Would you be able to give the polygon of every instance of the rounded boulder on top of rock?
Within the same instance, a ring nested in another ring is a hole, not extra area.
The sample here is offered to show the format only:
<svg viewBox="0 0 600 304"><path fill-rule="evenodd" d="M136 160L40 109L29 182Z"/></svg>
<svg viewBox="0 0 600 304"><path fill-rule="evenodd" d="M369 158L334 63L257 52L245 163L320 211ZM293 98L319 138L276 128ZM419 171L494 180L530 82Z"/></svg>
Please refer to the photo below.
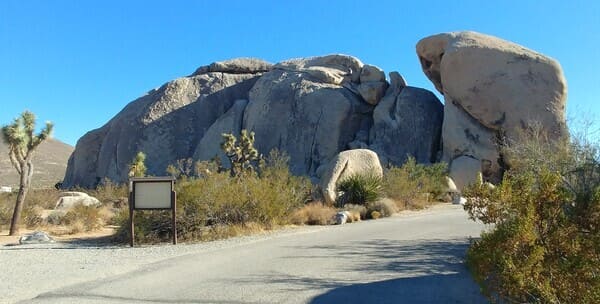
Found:
<svg viewBox="0 0 600 304"><path fill-rule="evenodd" d="M338 182L355 174L372 174L381 177L383 176L383 171L378 157L376 153L367 149L356 149L341 152L327 164L322 173L320 186L323 192L323 196L326 203L330 205L334 204L337 198L337 188Z"/></svg>
<svg viewBox="0 0 600 304"><path fill-rule="evenodd" d="M424 72L445 99L445 113L442 133L443 143L443 160L450 161L462 155L471 155L474 159L484 162L483 167L484 179L497 183L502 176L503 165L509 161L502 159L501 146L505 141L517 140L521 130L540 123L550 139L558 140L567 135L565 118L566 96L566 83L560 64L553 59L514 43L490 36L474 32L454 32L435 35L423 39L418 42L416 49ZM457 186L466 182L455 179Z"/></svg>

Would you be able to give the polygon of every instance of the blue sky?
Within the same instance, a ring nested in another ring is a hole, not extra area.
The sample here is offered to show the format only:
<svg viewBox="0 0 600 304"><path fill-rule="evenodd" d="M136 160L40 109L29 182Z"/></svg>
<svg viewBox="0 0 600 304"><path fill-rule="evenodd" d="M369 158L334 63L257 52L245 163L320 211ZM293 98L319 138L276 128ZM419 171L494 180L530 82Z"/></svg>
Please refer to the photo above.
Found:
<svg viewBox="0 0 600 304"><path fill-rule="evenodd" d="M422 73L415 52L415 44L419 39L436 33L461 30L473 30L510 40L559 60L567 78L569 90L568 111L571 116L584 114L595 118L600 112L598 93L600 84L600 1L271 1L69 1L63 0L47 1L1 0L0 8L0 124L8 123L26 108L36 113L40 121L50 120L55 123L55 137L72 145L88 131L100 127L132 100L172 79L190 74L199 66L216 61L237 57L256 57L275 62L289 58L339 53L354 55L364 62L377 65L387 72L399 71L410 85L434 89Z"/></svg>

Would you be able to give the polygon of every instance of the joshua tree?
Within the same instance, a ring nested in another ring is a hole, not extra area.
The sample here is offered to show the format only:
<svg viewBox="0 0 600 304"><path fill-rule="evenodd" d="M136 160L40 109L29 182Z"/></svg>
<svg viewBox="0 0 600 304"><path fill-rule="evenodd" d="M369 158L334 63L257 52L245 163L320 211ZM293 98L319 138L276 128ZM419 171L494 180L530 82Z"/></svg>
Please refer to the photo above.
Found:
<svg viewBox="0 0 600 304"><path fill-rule="evenodd" d="M34 171L32 162L34 150L45 140L50 137L53 127L52 122L46 122L46 126L41 130L39 134L34 135L35 127L35 115L31 112L25 111L11 124L2 127L2 135L4 140L8 145L8 152L11 163L14 167L20 176L19 189L12 218L10 228L9 235L16 235L19 230L19 222L23 205L31 183L32 175Z"/></svg>
<svg viewBox="0 0 600 304"><path fill-rule="evenodd" d="M147 170L145 164L146 155L142 152L138 152L129 167L129 177L141 177L145 176Z"/></svg>
<svg viewBox="0 0 600 304"><path fill-rule="evenodd" d="M255 168L254 163L258 162L261 158L256 148L254 148L254 132L247 133L247 130L242 130L239 139L239 145L236 141L236 137L232 134L222 134L223 140L221 144L221 148L229 159L231 163L230 173L232 177L239 176L244 172L253 172Z"/></svg>

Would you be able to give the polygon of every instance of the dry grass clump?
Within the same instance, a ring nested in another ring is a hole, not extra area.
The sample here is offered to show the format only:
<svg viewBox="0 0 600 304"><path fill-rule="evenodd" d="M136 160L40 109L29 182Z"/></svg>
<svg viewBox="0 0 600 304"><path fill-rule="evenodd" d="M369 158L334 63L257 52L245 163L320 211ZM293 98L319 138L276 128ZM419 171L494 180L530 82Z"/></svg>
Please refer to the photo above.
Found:
<svg viewBox="0 0 600 304"><path fill-rule="evenodd" d="M376 219L372 216L375 211L380 217L388 217L399 211L397 206L395 202L388 198L382 198L378 200L367 204L366 208L366 212L371 218Z"/></svg>
<svg viewBox="0 0 600 304"><path fill-rule="evenodd" d="M361 219L363 219L364 220L368 218L367 212L367 207L366 207L362 205L351 204L348 204L344 205L343 210L348 211L353 215L358 215L358 219L354 221L357 221ZM355 220L357 216L353 216Z"/></svg>
<svg viewBox="0 0 600 304"><path fill-rule="evenodd" d="M320 202L312 202L298 209L292 213L290 220L292 224L301 225L329 225L333 223L333 218L336 213L336 209L331 207L327 206Z"/></svg>

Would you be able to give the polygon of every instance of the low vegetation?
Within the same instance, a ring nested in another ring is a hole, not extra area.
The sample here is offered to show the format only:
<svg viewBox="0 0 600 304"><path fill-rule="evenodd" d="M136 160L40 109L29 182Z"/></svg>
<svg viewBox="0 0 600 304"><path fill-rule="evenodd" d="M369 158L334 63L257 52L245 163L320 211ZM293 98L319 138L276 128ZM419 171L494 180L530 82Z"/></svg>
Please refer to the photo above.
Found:
<svg viewBox="0 0 600 304"><path fill-rule="evenodd" d="M338 183L337 190L342 193L337 202L340 207L347 204L353 204L364 205L370 202L373 202L380 198L382 194L382 179L381 177L371 173L365 174L356 174L352 175L347 178L342 180Z"/></svg>
<svg viewBox="0 0 600 304"><path fill-rule="evenodd" d="M182 240L206 240L229 236L233 233L242 233L247 227L251 230L269 229L281 225L289 224L292 218L296 217L296 222L303 222L297 211L307 202L311 192L311 185L309 179L293 176L288 169L289 157L275 150L270 153L266 158L258 157L252 146L254 137L244 132L246 138L241 140L239 145L229 136L225 137L223 149L227 149L229 159L235 169L231 170L219 167L218 163L203 162L196 165L198 176L188 176L181 174L176 186L178 197L178 207L176 217L178 225L178 237ZM135 212L136 241L145 242L169 241L172 232L169 212ZM117 234L117 238L123 241L129 239L126 209L117 218L121 228ZM306 221L317 221L312 213L306 212ZM230 151L239 151L237 155Z"/></svg>
<svg viewBox="0 0 600 304"><path fill-rule="evenodd" d="M328 225L333 224L333 218L337 211L335 208L325 205L321 202L311 202L301 207L293 212L290 219L290 223L297 225Z"/></svg>
<svg viewBox="0 0 600 304"><path fill-rule="evenodd" d="M165 170L177 179L178 208L176 213L178 238L183 241L210 240L265 230L284 225L327 225L335 223L335 215L339 210L348 211L348 222L390 216L400 210L415 205L407 205L397 197L416 200L420 192L436 189L432 184L436 179L428 174L441 172L441 169L430 170L410 160L404 167L389 169L383 179L375 175L355 175L341 182L339 188L342 194L336 208L311 199L311 193L317 192L307 178L294 176L290 173L288 165L289 157L276 149L264 158L254 147L254 134L243 131L239 140L230 134L225 135L222 147L233 169L224 168L220 159L195 162L191 159L182 159L169 166ZM53 210L60 194L59 189L33 190L28 197L21 218L29 229L43 229L55 235L72 234L97 230L108 225L114 225L117 229L114 240L127 243L129 235L128 187L104 179L95 190L72 189L97 198L102 203L98 206L87 206L79 205L67 211ZM170 241L172 232L170 211L137 211L135 216L136 242L151 243ZM405 178L417 178L420 191L404 192L390 187L389 177L400 180L396 172L407 173ZM5 228L10 218L10 208L14 203L14 194L0 194L0 228ZM130 167L130 176L139 177L145 175L144 152L138 152Z"/></svg>
<svg viewBox="0 0 600 304"><path fill-rule="evenodd" d="M510 303L600 303L600 156L598 146L585 141L575 140L569 143L558 143L547 140L540 129L533 128L519 143L514 143L506 152L510 157L510 170L506 172L502 183L494 189L475 184L467 193L469 197L465 207L472 218L494 226L492 230L482 234L481 239L474 241L468 252L467 261L476 279L481 285L485 293L493 302Z"/></svg>
<svg viewBox="0 0 600 304"><path fill-rule="evenodd" d="M446 185L447 167L445 163L440 163L431 165L417 164L414 158L410 157L402 167L390 167L384 173L383 178L371 173L352 175L338 183L337 191L341 193L335 205L349 211L358 208L361 219L374 219L382 217L388 217L401 210L410 209L423 209L437 202L439 197L447 190Z"/></svg>
<svg viewBox="0 0 600 304"><path fill-rule="evenodd" d="M443 162L430 165L418 164L413 157L409 157L403 166L399 167L391 167L384 172L384 176L382 188L385 196L395 201L399 210L412 209L423 209L433 204L447 189L445 178L447 175L447 165Z"/></svg>
<svg viewBox="0 0 600 304"><path fill-rule="evenodd" d="M36 189L30 191L25 201L23 211L21 215L21 220L26 229L37 229L45 230L54 235L64 235L94 231L99 229L107 225L114 224L114 215L119 210L126 207L126 203L127 187L119 186L110 183L110 185L99 186L96 190L88 191L90 195L97 197L101 203L99 206L92 206L76 205L68 211L54 210L56 203L60 196L60 191L55 189ZM10 215L16 194L12 193L2 193L0 196L0 229L7 229L10 221Z"/></svg>

